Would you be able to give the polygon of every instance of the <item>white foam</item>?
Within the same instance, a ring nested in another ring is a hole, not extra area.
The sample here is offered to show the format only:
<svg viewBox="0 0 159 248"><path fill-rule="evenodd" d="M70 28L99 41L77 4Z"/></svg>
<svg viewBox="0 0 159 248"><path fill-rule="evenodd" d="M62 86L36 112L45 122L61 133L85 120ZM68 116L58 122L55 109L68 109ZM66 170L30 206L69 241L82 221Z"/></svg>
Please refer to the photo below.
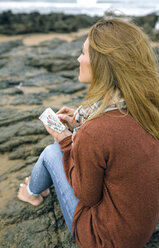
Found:
<svg viewBox="0 0 159 248"><path fill-rule="evenodd" d="M22 1L24 0L18 1L13 1L9 0L7 1L0 1L0 12L11 10L14 13L28 13L32 12L37 11L42 14L47 14L53 12L62 12L66 14L87 14L92 16L95 15L103 16L104 12L108 10L109 9L114 10L112 11L117 10L119 13L127 15L137 15L135 16L150 14L148 13L155 12L159 12L159 5L158 0L149 1L139 0L133 0L135 1L127 0L128 1L122 0L110 0L105 2L107 3L98 3L97 0L77 0L77 3L68 3L54 2L50 0L44 0L38 1L40 0L32 1L33 0L27 1Z"/></svg>

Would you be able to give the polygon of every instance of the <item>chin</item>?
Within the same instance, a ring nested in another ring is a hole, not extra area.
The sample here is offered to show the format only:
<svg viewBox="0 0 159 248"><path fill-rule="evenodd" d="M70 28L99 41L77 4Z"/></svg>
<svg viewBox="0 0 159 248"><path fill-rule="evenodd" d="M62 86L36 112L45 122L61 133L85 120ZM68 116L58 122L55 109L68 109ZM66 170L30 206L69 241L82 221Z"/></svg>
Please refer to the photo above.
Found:
<svg viewBox="0 0 159 248"><path fill-rule="evenodd" d="M83 82L80 76L78 78L79 82L83 83Z"/></svg>
<svg viewBox="0 0 159 248"><path fill-rule="evenodd" d="M91 83L83 79L79 76L78 78L79 82L86 84L90 84Z"/></svg>

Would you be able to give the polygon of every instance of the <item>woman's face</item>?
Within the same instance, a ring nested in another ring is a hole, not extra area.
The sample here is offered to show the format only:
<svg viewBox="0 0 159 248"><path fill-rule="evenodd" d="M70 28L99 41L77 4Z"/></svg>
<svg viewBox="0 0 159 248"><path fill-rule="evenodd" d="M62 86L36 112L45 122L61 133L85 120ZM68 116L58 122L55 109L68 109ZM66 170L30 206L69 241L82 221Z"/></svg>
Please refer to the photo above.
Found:
<svg viewBox="0 0 159 248"><path fill-rule="evenodd" d="M92 79L92 71L90 63L89 50L89 42L88 38L87 38L83 45L82 52L80 56L78 57L77 61L80 63L79 78L78 78L80 82L85 83L91 83Z"/></svg>

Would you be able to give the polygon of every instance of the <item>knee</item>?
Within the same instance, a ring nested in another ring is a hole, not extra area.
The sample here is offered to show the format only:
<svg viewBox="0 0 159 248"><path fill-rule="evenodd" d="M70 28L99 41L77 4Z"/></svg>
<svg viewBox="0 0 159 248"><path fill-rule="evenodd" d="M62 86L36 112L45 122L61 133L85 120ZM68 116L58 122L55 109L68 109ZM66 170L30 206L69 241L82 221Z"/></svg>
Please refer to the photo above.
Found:
<svg viewBox="0 0 159 248"><path fill-rule="evenodd" d="M54 149L54 144L49 144L51 145L46 146L44 150L45 155L49 156L47 155L52 154L52 152Z"/></svg>
<svg viewBox="0 0 159 248"><path fill-rule="evenodd" d="M49 157L53 158L52 157L57 155L58 154L62 154L62 152L61 152L59 144L56 142L53 144L51 144L47 146L44 150L44 157L47 158L51 158Z"/></svg>

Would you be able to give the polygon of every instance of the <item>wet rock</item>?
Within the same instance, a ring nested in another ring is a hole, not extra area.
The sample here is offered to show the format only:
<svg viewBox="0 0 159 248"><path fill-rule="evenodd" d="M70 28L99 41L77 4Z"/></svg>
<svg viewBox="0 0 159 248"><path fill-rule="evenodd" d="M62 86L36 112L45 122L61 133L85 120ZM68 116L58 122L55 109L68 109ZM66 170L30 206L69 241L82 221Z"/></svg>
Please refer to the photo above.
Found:
<svg viewBox="0 0 159 248"><path fill-rule="evenodd" d="M158 248L159 246L159 221L152 236L150 240L146 245L144 248Z"/></svg>
<svg viewBox="0 0 159 248"><path fill-rule="evenodd" d="M40 115L45 109L45 107L38 107L40 108L35 108L31 110L22 111L14 109L6 108L0 108L0 127L2 126L6 126L4 127L5 129L7 125L11 125L20 122L25 121L32 121L34 119L38 119L38 118ZM32 123L30 122L31 123L27 123L27 125L32 125ZM54 111L57 111L56 107L55 109L54 107ZM20 124L23 125L23 123Z"/></svg>
<svg viewBox="0 0 159 248"><path fill-rule="evenodd" d="M15 147L16 146L22 142L22 137L25 137L26 135L26 138L24 138L24 144L26 140L26 143L29 142L28 136L33 135L45 134L47 133L40 120L33 121L32 119L32 121L28 121L24 122L22 121L18 123L15 123L6 127L1 127L0 130L1 134L0 139L0 144L8 142L9 147L13 148L15 143ZM11 142L13 141L8 139L10 139L11 136L14 140L14 142ZM34 138L33 139L34 141Z"/></svg>
<svg viewBox="0 0 159 248"><path fill-rule="evenodd" d="M19 96L13 99L10 103L10 105L42 105L44 99L48 98L49 96L49 94L45 92L41 92L39 93L27 94L23 96Z"/></svg>
<svg viewBox="0 0 159 248"><path fill-rule="evenodd" d="M88 27L89 26L96 22L100 17L93 17L85 15L66 15L62 13L51 13L47 15L43 15L37 12L33 12L29 14L14 14L10 11L7 11L0 14L0 33L12 35L26 33L39 33L37 32L47 33L50 31L54 31L59 33L62 32L67 32L65 33L76 31L80 28Z"/></svg>
<svg viewBox="0 0 159 248"><path fill-rule="evenodd" d="M139 26L141 26L143 28L144 32L146 32L148 34L152 41L159 41L159 33L155 28L156 24L158 20L158 16L159 16L157 13L151 13L151 14L144 16L139 17L135 17L133 18L133 22Z"/></svg>
<svg viewBox="0 0 159 248"><path fill-rule="evenodd" d="M57 72L56 75L62 76L62 77L70 79L74 81L77 81L78 80L79 68L75 69L71 71L65 71L65 70Z"/></svg>
<svg viewBox="0 0 159 248"><path fill-rule="evenodd" d="M158 19L158 15L156 13L153 13L149 14L145 16L141 16L133 18L133 20L136 24L140 26L144 26L146 23L149 24L150 27L153 28L154 28L156 23Z"/></svg>
<svg viewBox="0 0 159 248"><path fill-rule="evenodd" d="M20 201L15 198L9 202L5 208L0 212L0 222L3 227L1 230L1 247L17 247L18 244L21 247L65 247L67 248L74 247L74 248L78 247L74 242L67 228L62 215L55 192L52 187L51 193L44 201L44 203L36 208L26 203Z"/></svg>
<svg viewBox="0 0 159 248"><path fill-rule="evenodd" d="M26 203L24 203L20 201L15 198L8 203L7 205L7 209L4 208L1 212L0 215L0 217L2 221L1 223L4 223L4 227L5 226L9 224L13 224L18 223L22 221L30 219L37 218L42 215L47 214L54 209L53 208L52 194L50 194L46 199L45 204L43 204L39 206L36 208Z"/></svg>
<svg viewBox="0 0 159 248"><path fill-rule="evenodd" d="M74 83L70 82L68 83L63 84L65 85L58 86L55 88L48 88L49 92L53 94L56 94L57 96L58 93L63 94L61 93L68 94L72 94L79 91L86 89L86 85L81 83L76 82Z"/></svg>
<svg viewBox="0 0 159 248"><path fill-rule="evenodd" d="M22 45L22 40L15 40L17 41L12 41L1 43L0 44L0 54L8 52L13 48L18 46Z"/></svg>
<svg viewBox="0 0 159 248"><path fill-rule="evenodd" d="M10 173L8 174L18 172L23 169L27 167L28 165L32 164L37 161L38 157L34 157L36 156L32 157L31 157L30 161L28 157L27 160L25 163L19 164L8 170L7 174ZM23 178L24 180L24 177Z"/></svg>
<svg viewBox="0 0 159 248"><path fill-rule="evenodd" d="M13 88L11 88L6 91L0 91L0 95L8 95L12 96L17 95L21 95L25 93L20 89L15 87Z"/></svg>
<svg viewBox="0 0 159 248"><path fill-rule="evenodd" d="M28 157L34 155L32 151L32 147L31 146L27 146L23 144L24 145L18 146L16 150L11 152L8 157L9 160L21 159L25 159L24 160Z"/></svg>
<svg viewBox="0 0 159 248"><path fill-rule="evenodd" d="M67 80L67 78L59 75L47 72L48 73L44 73L33 77L28 78L24 83L23 86L27 86L31 87L38 86L42 86L47 87L49 85L57 85L65 83Z"/></svg>
<svg viewBox="0 0 159 248"><path fill-rule="evenodd" d="M2 144L0 144L0 152L10 152L15 148L24 144L33 144L37 142L40 138L41 137L37 136L31 135L33 136L29 136L15 137L11 137L13 138L9 140L7 139L6 139L7 141Z"/></svg>
<svg viewBox="0 0 159 248"><path fill-rule="evenodd" d="M41 139L39 139L39 142L32 148L33 150L33 154L38 156L44 149L44 148L50 144L54 143L53 137L47 134L47 136L46 136Z"/></svg>
<svg viewBox="0 0 159 248"><path fill-rule="evenodd" d="M8 89L8 88L20 85L21 81L22 80L18 80L10 79L12 80L7 79L3 79L5 80L1 80L0 83L0 89Z"/></svg>
<svg viewBox="0 0 159 248"><path fill-rule="evenodd" d="M27 63L29 66L42 67L46 68L49 71L53 72L57 72L67 70L73 70L80 66L76 59L80 54L81 49L83 42L81 41L73 41L75 42L67 43L67 42L60 44L57 48L53 49L47 48L40 49L40 54L38 50L34 50L34 52L27 55Z"/></svg>
<svg viewBox="0 0 159 248"><path fill-rule="evenodd" d="M19 142L23 139L19 138L18 137L17 141L16 145L11 145L14 144L9 142L10 148L9 146L10 152L10 153L8 157L11 160L20 159L24 159L24 160L31 156L39 156L40 154L46 146L53 143L53 138L49 135L45 136L47 137L35 137L32 139L30 139L24 138L24 142ZM8 147L4 144L0 146L0 149L6 150ZM34 144L33 146L26 144ZM45 132L46 132L44 128L43 128Z"/></svg>
<svg viewBox="0 0 159 248"><path fill-rule="evenodd" d="M154 51L156 59L156 60L159 66L159 46L155 46L157 47L154 47Z"/></svg>

